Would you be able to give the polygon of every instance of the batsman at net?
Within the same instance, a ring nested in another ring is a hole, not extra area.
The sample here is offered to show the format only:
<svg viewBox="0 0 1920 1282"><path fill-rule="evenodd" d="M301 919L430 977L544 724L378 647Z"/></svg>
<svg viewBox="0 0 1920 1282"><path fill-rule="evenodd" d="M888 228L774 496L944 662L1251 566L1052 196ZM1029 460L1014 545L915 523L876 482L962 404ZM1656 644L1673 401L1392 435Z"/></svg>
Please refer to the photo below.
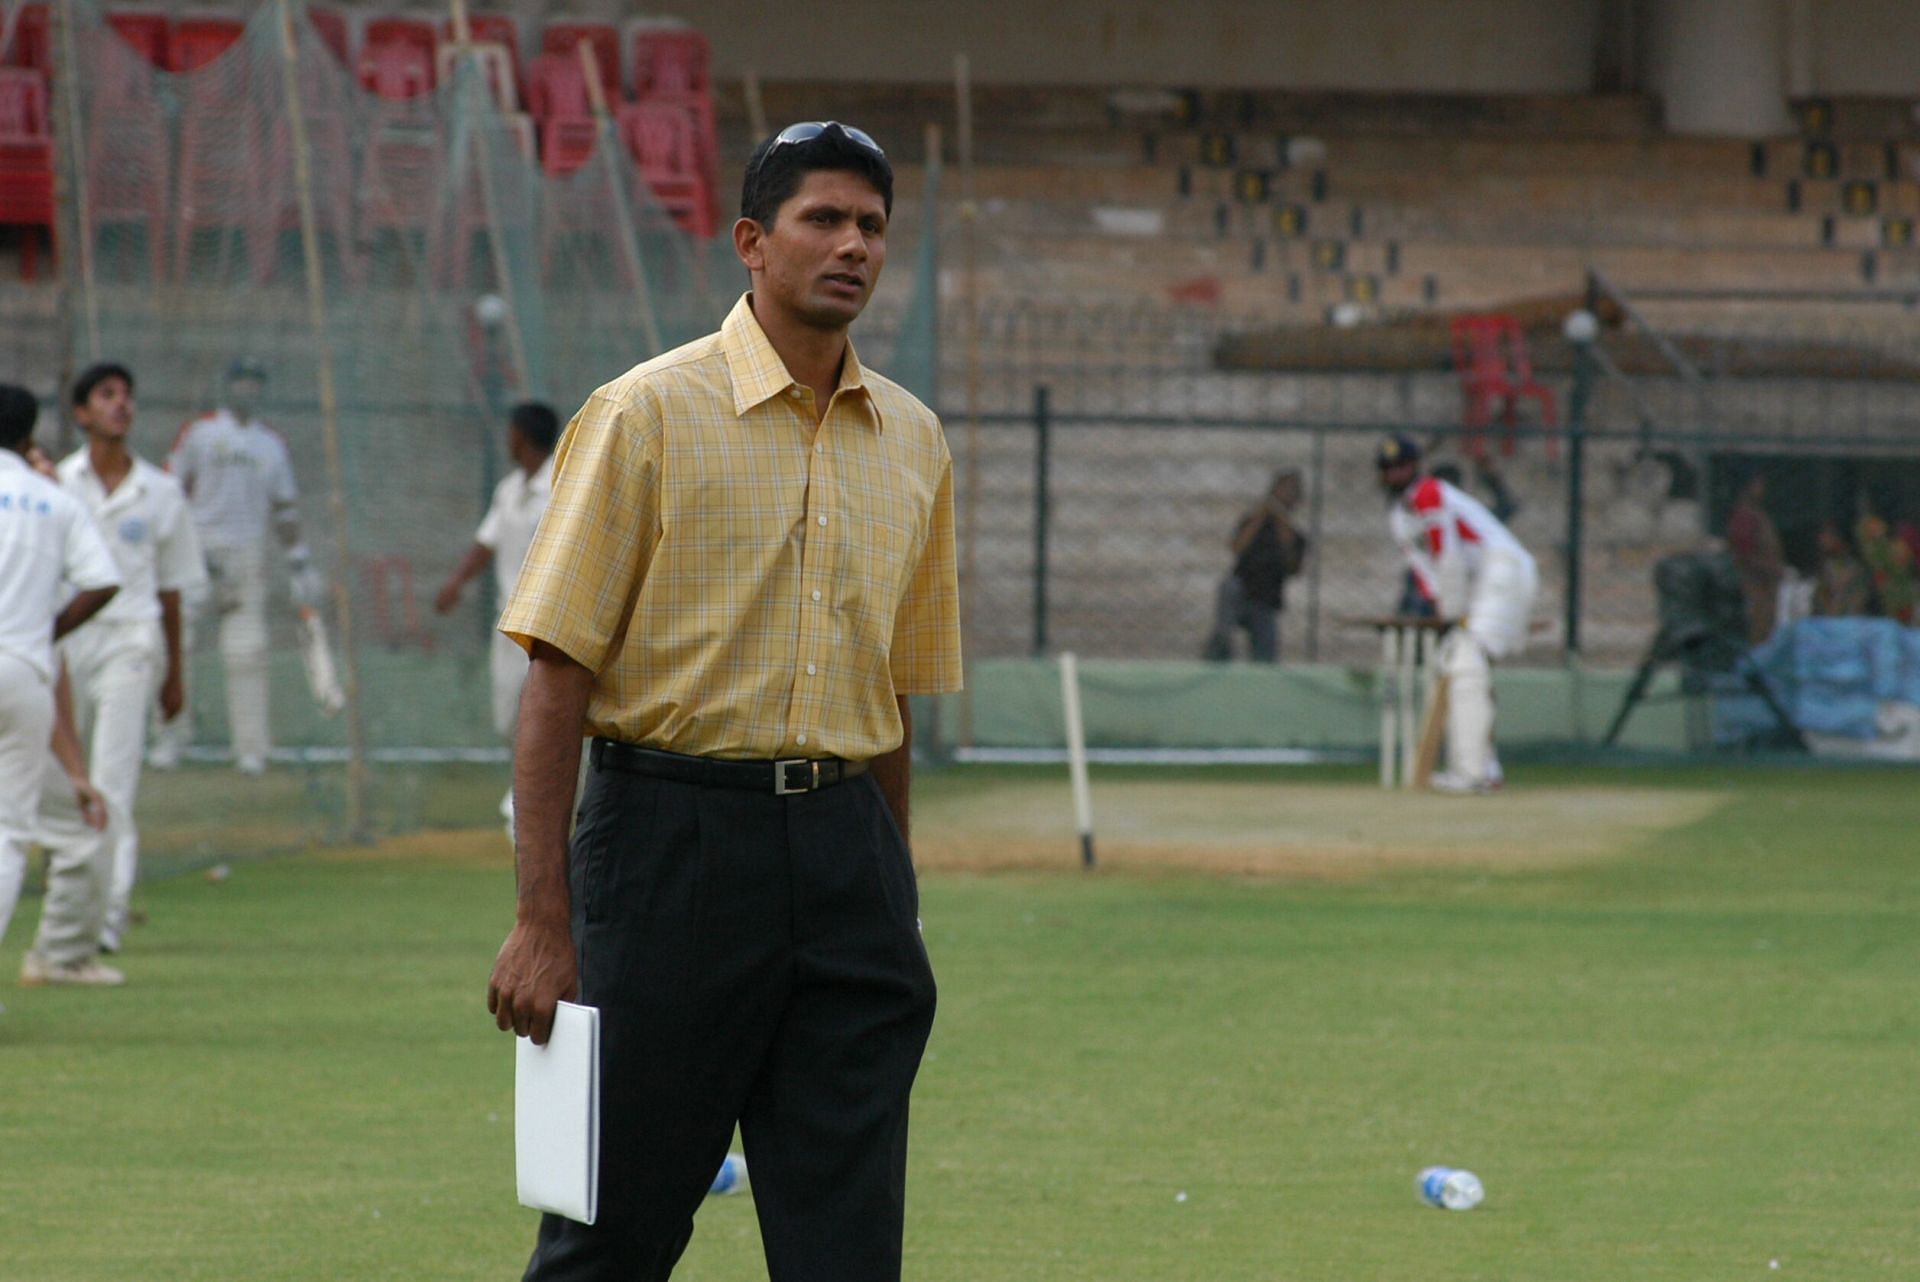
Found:
<svg viewBox="0 0 1920 1282"><path fill-rule="evenodd" d="M1490 661L1520 652L1526 643L1531 608L1539 587L1536 561L1512 533L1479 501L1438 477L1423 474L1419 445L1398 433L1382 440L1375 456L1380 485L1388 498L1391 536L1404 553L1418 589L1450 627L1440 645L1436 700L1444 699L1446 714L1446 768L1432 776L1431 787L1447 793L1485 793L1499 788L1503 780L1494 746L1494 706Z"/></svg>

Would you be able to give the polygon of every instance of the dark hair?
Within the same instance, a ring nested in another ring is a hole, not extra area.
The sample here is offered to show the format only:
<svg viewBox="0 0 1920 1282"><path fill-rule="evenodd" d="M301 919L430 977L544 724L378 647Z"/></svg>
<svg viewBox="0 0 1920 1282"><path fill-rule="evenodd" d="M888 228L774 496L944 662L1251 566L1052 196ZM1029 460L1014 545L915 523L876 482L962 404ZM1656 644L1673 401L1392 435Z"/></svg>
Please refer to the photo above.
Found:
<svg viewBox="0 0 1920 1282"><path fill-rule="evenodd" d="M893 200L893 171L886 157L852 139L836 124L807 141L779 144L777 133L757 146L745 169L741 200L741 216L770 229L780 207L797 192L807 173L818 171L846 171L864 178L881 194L889 218Z"/></svg>
<svg viewBox="0 0 1920 1282"><path fill-rule="evenodd" d="M110 378L119 378L125 382L130 393L134 386L134 377L126 367L112 362L101 362L88 367L77 378L72 389L72 406L77 407L85 406L95 388Z"/></svg>
<svg viewBox="0 0 1920 1282"><path fill-rule="evenodd" d="M0 383L0 449L20 450L31 438L39 413L38 401L25 389L14 384Z"/></svg>
<svg viewBox="0 0 1920 1282"><path fill-rule="evenodd" d="M555 412L544 403L530 401L515 405L510 411L509 422L512 429L518 431L526 441L544 453L552 453L559 437L561 425Z"/></svg>

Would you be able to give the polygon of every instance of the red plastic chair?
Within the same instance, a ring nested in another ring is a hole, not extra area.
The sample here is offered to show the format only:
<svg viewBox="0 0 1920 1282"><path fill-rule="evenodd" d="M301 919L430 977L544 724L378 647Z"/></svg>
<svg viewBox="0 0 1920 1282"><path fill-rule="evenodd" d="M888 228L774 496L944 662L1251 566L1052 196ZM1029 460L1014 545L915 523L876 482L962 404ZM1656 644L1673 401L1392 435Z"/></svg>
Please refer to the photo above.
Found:
<svg viewBox="0 0 1920 1282"><path fill-rule="evenodd" d="M156 93L157 68L132 48L114 50L88 69L95 79L95 101L87 119L85 157L88 191L86 236L97 246L103 227L132 224L142 227L154 282L165 280L169 226L168 204L172 183L172 148L168 120Z"/></svg>
<svg viewBox="0 0 1920 1282"><path fill-rule="evenodd" d="M350 64L350 37L347 17L338 10L311 6L308 11L309 21L325 47L332 51L342 64Z"/></svg>
<svg viewBox="0 0 1920 1282"><path fill-rule="evenodd" d="M3 51L7 65L39 71L50 76L52 68L49 6L44 3L32 3L21 6L14 17L13 33L9 46Z"/></svg>
<svg viewBox="0 0 1920 1282"><path fill-rule="evenodd" d="M543 33L542 44L543 53L561 55L577 61L579 43L587 43L600 70L602 88L610 104L620 99L623 93L624 79L622 73L618 34L611 24L559 22L548 24Z"/></svg>
<svg viewBox="0 0 1920 1282"><path fill-rule="evenodd" d="M151 65L161 68L168 68L171 25L164 14L141 11L109 11L104 20Z"/></svg>
<svg viewBox="0 0 1920 1282"><path fill-rule="evenodd" d="M471 14L468 20L470 36L472 43L497 45L504 49L512 72L515 102L525 102L527 90L525 68L521 54L521 39L518 21L507 14ZM452 23L448 21L441 29L443 48L453 41Z"/></svg>
<svg viewBox="0 0 1920 1282"><path fill-rule="evenodd" d="M244 35L245 24L236 19L203 16L182 19L174 25L169 45L169 70L180 73L196 71L216 61Z"/></svg>
<svg viewBox="0 0 1920 1282"><path fill-rule="evenodd" d="M414 42L369 43L361 50L357 73L363 86L381 98L391 101L403 102L429 95L434 87L433 54Z"/></svg>
<svg viewBox="0 0 1920 1282"><path fill-rule="evenodd" d="M670 104L643 102L624 106L618 114L619 134L652 197L687 233L705 238L712 235L712 205L705 176L700 166L693 119L682 109Z"/></svg>
<svg viewBox="0 0 1920 1282"><path fill-rule="evenodd" d="M1507 429L1501 451L1510 456L1515 450L1518 402L1529 399L1537 401L1544 426L1557 426L1556 401L1553 392L1534 378L1524 330L1512 316L1501 314L1455 316L1449 324L1454 367L1463 387L1465 435L1462 449L1473 458L1485 456L1484 430L1493 422L1495 405L1499 406L1499 420ZM1557 438L1548 434L1548 454L1557 454Z"/></svg>
<svg viewBox="0 0 1920 1282"><path fill-rule="evenodd" d="M704 34L694 28L645 23L633 27L634 81L636 99L663 98L711 97L711 47Z"/></svg>
<svg viewBox="0 0 1920 1282"><path fill-rule="evenodd" d="M369 47L385 45L406 45L418 49L425 59L426 65L431 72L437 52L438 36L434 24L423 19L391 16L369 19L363 28L362 53Z"/></svg>
<svg viewBox="0 0 1920 1282"><path fill-rule="evenodd" d="M0 225L45 229L50 247L55 245L52 148L46 79L41 72L30 68L0 68ZM22 250L22 274L27 281L37 278L37 237L27 236Z"/></svg>
<svg viewBox="0 0 1920 1282"><path fill-rule="evenodd" d="M551 119L592 119L592 108L584 70L576 53L544 54L534 59L529 68L527 102L529 114L542 124Z"/></svg>

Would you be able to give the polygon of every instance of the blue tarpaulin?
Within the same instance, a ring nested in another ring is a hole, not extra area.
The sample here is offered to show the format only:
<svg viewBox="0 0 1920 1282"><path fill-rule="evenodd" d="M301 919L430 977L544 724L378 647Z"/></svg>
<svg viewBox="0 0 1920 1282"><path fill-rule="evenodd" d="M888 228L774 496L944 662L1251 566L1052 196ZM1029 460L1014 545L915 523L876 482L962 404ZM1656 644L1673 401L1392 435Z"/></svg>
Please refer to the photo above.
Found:
<svg viewBox="0 0 1920 1282"><path fill-rule="evenodd" d="M1799 730L1868 741L1880 735L1882 704L1920 705L1920 630L1885 618L1815 618L1794 622L1751 651L1747 661L1758 669ZM1725 745L1744 743L1773 732L1777 723L1764 704L1737 676L1716 678L1713 701L1715 742Z"/></svg>

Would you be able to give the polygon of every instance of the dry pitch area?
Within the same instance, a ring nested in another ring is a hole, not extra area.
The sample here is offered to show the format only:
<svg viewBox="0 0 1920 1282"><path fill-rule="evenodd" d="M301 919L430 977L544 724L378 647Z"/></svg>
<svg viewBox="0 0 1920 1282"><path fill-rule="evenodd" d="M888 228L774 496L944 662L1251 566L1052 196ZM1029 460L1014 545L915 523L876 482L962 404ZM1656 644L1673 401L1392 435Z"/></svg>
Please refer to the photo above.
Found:
<svg viewBox="0 0 1920 1282"><path fill-rule="evenodd" d="M1706 818L1730 799L1722 791L1599 787L1515 787L1494 796L1467 798L1380 790L1351 784L1129 779L1103 786L1096 772L1092 788L1098 858L1104 866L1133 869L1202 870L1232 875L1357 876L1404 867L1454 867L1499 870L1541 869L1632 852L1656 834ZM1062 778L1006 781L986 790L933 794L915 802L915 861L926 870L1060 869L1078 859L1069 789Z"/></svg>

